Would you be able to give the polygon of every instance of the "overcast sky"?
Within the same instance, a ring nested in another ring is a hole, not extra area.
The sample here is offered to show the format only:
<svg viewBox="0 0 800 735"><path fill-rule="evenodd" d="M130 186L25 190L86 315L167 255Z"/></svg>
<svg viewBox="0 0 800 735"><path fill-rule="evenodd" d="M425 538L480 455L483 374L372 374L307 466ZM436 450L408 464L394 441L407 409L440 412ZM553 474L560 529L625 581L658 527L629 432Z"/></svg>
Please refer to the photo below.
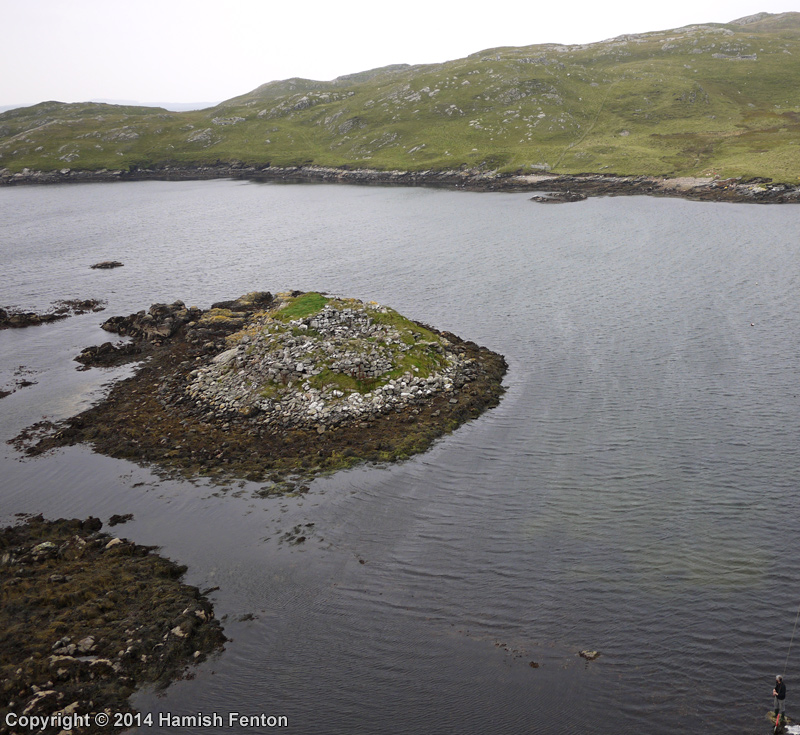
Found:
<svg viewBox="0 0 800 735"><path fill-rule="evenodd" d="M358 0L223 0L0 0L3 36L0 52L0 106L33 104L47 99L70 102L101 99L147 102L217 102L249 91L265 82L297 76L323 80L388 64L441 62L497 46L519 46L540 43L587 43L622 34L667 29L700 22L724 22L761 11L782 12L800 9L800 0L673 0L655 3L649 0L545 2L513 0L473 2L406 0L394 3Z"/></svg>

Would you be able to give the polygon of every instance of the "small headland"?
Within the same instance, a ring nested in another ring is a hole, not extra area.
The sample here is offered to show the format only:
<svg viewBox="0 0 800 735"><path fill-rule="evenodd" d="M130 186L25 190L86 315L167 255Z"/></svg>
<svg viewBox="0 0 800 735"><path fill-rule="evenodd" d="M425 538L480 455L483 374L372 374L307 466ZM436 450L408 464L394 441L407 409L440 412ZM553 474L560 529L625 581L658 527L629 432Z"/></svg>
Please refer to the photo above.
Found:
<svg viewBox="0 0 800 735"><path fill-rule="evenodd" d="M407 319L386 306L319 294L254 292L232 301L217 302L209 309L188 308L181 302L152 305L148 311L107 320L102 328L130 339L125 343L86 348L76 359L85 366L106 366L146 358L135 375L116 384L104 401L60 425L37 425L19 435L14 443L30 455L76 443L88 443L101 453L155 465L187 475L207 475L272 481L279 493L286 478L336 470L363 461L395 461L425 450L433 441L499 403L506 366L504 357L456 336Z"/></svg>
<svg viewBox="0 0 800 735"><path fill-rule="evenodd" d="M18 310L10 308L0 308L0 330L12 328L23 328L61 320L73 315L86 313L90 311L95 312L101 311L105 308L100 301L93 299L85 300L64 300L56 302L49 312L40 313Z"/></svg>
<svg viewBox="0 0 800 735"><path fill-rule="evenodd" d="M93 716L103 712L120 713L133 712L127 698L146 682L162 687L185 675L186 667L221 648L226 639L209 603L197 589L179 582L186 568L157 555L152 549L101 533L102 522L96 518L47 521L38 516L0 530L0 701L0 722L6 724L9 714L19 726L6 731L59 733L80 714L89 725L76 728L76 732L120 732L112 717L108 726L98 727ZM49 726L22 726L33 717L45 718L56 715Z"/></svg>
<svg viewBox="0 0 800 735"><path fill-rule="evenodd" d="M507 183L514 182L524 190L536 189L547 192L547 196L534 196L531 200L540 203L573 202L596 196L611 196L644 195L658 197L681 198L696 201L707 201L737 203L800 203L800 186L775 182L769 179L757 178L678 177L638 176L619 176L611 174L577 174L573 175L538 174L534 175L511 175Z"/></svg>

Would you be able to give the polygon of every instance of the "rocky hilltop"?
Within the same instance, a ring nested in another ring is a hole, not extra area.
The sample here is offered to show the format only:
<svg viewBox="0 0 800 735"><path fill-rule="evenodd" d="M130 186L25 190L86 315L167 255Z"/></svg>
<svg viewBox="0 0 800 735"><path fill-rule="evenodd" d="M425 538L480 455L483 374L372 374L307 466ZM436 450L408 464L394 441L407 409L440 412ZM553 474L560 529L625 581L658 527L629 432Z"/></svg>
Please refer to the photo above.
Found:
<svg viewBox="0 0 800 735"><path fill-rule="evenodd" d="M87 367L114 365L126 360L150 357L133 377L116 385L105 401L59 426L38 425L17 438L30 454L61 445L87 441L103 453L151 462L190 474L220 474L278 481L293 473L307 474L344 467L363 460L391 461L425 450L434 439L499 402L505 359L484 348L406 318L386 306L316 293L273 294L257 292L201 310L178 303L154 305L146 312L108 319L102 327L130 340L87 348L76 359Z"/></svg>
<svg viewBox="0 0 800 735"><path fill-rule="evenodd" d="M93 171L119 177L145 170L200 177L221 169L321 167L409 172L474 171L525 174L610 174L625 176L765 179L796 186L799 166L800 12L762 13L726 23L702 23L675 29L627 35L583 45L548 44L490 49L442 64L390 66L325 82L298 78L272 82L204 111L170 112L164 109L93 103L65 104L50 101L0 114L0 183L26 183L45 172L50 180L71 181Z"/></svg>

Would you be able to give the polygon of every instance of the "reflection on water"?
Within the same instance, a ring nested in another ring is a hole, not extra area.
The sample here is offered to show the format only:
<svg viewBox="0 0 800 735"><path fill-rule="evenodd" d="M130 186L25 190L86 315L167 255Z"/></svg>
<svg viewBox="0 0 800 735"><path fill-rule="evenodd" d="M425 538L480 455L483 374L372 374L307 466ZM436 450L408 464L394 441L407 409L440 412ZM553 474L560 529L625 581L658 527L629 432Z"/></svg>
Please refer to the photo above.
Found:
<svg viewBox="0 0 800 735"><path fill-rule="evenodd" d="M784 662L797 605L798 552L791 542L798 511L798 282L798 208L703 204L643 198L599 199L555 207L536 207L522 195L327 186L282 186L236 182L149 183L0 189L2 305L42 309L58 298L104 298L108 310L26 330L0 332L0 388L11 385L20 365L37 381L0 402L0 437L7 439L42 416L63 417L85 406L126 370L77 372L72 359L84 346L107 341L99 321L177 298L199 307L252 290L319 289L382 303L507 355L507 392L499 407L444 439L425 455L392 467L364 467L316 480L306 497L260 500L252 483L179 482L78 447L24 462L6 444L1 451L0 520L22 511L78 516L135 513L122 532L189 565L189 582L211 588L232 640L224 654L160 696L144 691L135 702L143 712L286 714L293 732L411 733L504 732L670 733L694 730L702 720L742 734L763 727L774 670ZM280 541L287 529L315 523L306 543L295 547ZM110 258L126 263L114 271L91 271L89 264ZM601 658L587 664L576 651L600 650ZM800 661L789 659L790 683Z"/></svg>

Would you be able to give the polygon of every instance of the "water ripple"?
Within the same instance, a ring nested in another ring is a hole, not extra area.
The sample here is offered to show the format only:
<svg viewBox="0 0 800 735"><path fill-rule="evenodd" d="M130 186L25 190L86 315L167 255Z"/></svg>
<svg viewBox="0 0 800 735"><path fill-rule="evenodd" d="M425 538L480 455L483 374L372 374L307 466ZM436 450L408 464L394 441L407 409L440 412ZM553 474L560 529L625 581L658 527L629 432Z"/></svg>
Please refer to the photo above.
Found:
<svg viewBox="0 0 800 735"><path fill-rule="evenodd" d="M78 448L24 463L8 447L1 458L0 517L23 511L82 516L136 512L125 532L189 564L195 584L220 587L215 599L233 640L222 657L159 697L144 692L136 700L141 711L193 713L199 701L217 710L285 712L296 732L432 733L503 732L669 733L694 731L703 720L742 734L761 727L771 678L785 658L797 605L798 553L792 542L799 509L800 421L796 369L800 361L800 268L796 242L800 210L634 198L597 199L557 208L534 207L521 195L325 186L280 186L218 181L3 189L0 194L3 305L42 309L58 298L102 298L113 315L176 299L201 306L254 289L320 289L389 304L402 312L500 351L508 358L507 392L498 407L436 443L429 453L393 467L364 467L317 480L305 498L261 501L242 489L163 481L143 469ZM12 386L22 365L38 382L3 399L0 435L5 439L44 415L65 417L96 398L117 373L75 372L71 359L82 347L108 338L97 326L105 315L87 315L36 329L0 332L0 387ZM286 528L314 522L314 535L302 546L286 547L278 541ZM90 263L113 258L126 264L113 272L90 271ZM576 655L583 647L602 651L590 665Z"/></svg>

